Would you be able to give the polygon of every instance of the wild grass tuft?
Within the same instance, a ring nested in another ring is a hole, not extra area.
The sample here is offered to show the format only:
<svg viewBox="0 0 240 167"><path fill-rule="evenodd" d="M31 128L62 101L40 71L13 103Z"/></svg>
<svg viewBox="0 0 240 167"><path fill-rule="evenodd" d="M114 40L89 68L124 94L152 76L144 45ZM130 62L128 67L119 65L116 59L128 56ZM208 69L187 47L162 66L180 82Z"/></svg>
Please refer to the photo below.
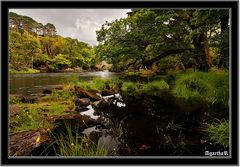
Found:
<svg viewBox="0 0 240 167"><path fill-rule="evenodd" d="M228 147L229 145L229 122L228 122L224 120L225 121L219 121L212 124L208 124L207 129L206 127L204 131L207 133L209 140L210 140L215 144L219 144L225 147Z"/></svg>
<svg viewBox="0 0 240 167"><path fill-rule="evenodd" d="M100 148L86 136L85 135L83 136L78 134L78 130L76 127L74 131L73 132L73 127L67 124L65 124L66 128L66 132L63 132L59 134L54 136L55 140L55 149L56 155L65 156L105 156L107 155L107 151L101 148Z"/></svg>
<svg viewBox="0 0 240 167"><path fill-rule="evenodd" d="M156 81L150 82L146 84L143 85L143 92L147 93L148 94L152 94L159 93L164 90L168 90L169 88L169 86L165 81L161 80L160 81Z"/></svg>
<svg viewBox="0 0 240 167"><path fill-rule="evenodd" d="M176 96L183 98L187 100L192 99L198 99L202 101L205 101L211 104L220 103L226 105L228 105L229 93L229 87L228 80L229 82L228 74L217 74L213 73L195 72L190 72L180 76L179 77L176 82L176 86L173 91Z"/></svg>

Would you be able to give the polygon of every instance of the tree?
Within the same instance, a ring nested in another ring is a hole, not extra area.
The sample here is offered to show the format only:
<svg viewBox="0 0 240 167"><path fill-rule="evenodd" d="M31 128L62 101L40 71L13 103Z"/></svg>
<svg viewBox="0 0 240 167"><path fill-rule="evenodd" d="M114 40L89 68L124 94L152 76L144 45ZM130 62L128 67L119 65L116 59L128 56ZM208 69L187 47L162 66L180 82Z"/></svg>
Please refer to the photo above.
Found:
<svg viewBox="0 0 240 167"><path fill-rule="evenodd" d="M30 34L25 31L22 36L20 33L14 31L10 31L9 46L10 62L12 66L12 68L17 69L21 69L25 67L28 68L33 68L33 64L34 58L35 57L39 56L41 54L40 43L39 39Z"/></svg>
<svg viewBox="0 0 240 167"><path fill-rule="evenodd" d="M56 35L56 27L52 24L51 23L47 23L44 27L44 35L52 36Z"/></svg>
<svg viewBox="0 0 240 167"><path fill-rule="evenodd" d="M195 9L189 10L169 10L164 9L160 10L146 9L136 9L129 13L127 18L116 20L110 23L106 22L98 32L97 30L97 38L100 43L97 50L97 54L111 60L114 64L121 61L125 62L126 69L130 65L135 65L137 69L142 68L149 68L163 57L174 55L179 55L182 60L187 60L194 59L197 68L202 71L208 71L211 65L211 59L209 53L209 42L212 37L210 31L218 26L219 22L220 22L219 17L215 17L219 11L217 10L199 10ZM187 67L189 62L184 62Z"/></svg>

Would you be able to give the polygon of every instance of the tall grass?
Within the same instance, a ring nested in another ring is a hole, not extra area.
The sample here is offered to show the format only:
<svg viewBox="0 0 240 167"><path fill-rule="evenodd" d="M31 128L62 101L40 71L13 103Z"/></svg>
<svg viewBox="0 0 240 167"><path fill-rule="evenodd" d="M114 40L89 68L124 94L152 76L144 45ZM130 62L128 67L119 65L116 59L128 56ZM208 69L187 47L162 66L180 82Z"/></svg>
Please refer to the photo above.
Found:
<svg viewBox="0 0 240 167"><path fill-rule="evenodd" d="M143 92L149 94L154 94L159 93L163 90L168 90L169 88L169 86L165 81L161 80L160 81L156 81L150 82L146 84L143 85Z"/></svg>
<svg viewBox="0 0 240 167"><path fill-rule="evenodd" d="M214 103L228 105L229 95L229 82L228 84L229 79L228 74L222 74L198 72L190 72L183 75L182 75L178 78L176 82L176 86L173 91L176 96L181 97L188 100L191 99L197 99L201 100L206 101L211 104L216 104Z"/></svg>
<svg viewBox="0 0 240 167"><path fill-rule="evenodd" d="M209 139L215 144L219 144L225 147L228 147L229 145L229 122L224 120L225 121L219 121L212 124L208 124L208 125L205 129L204 131L207 133Z"/></svg>
<svg viewBox="0 0 240 167"><path fill-rule="evenodd" d="M78 130L76 127L74 131L73 132L73 127L65 123L66 131L67 132L62 132L59 134L54 136L55 140L54 144L55 144L54 148L55 148L56 155L65 156L106 156L107 154L107 150L105 150L102 148L101 148L96 144L90 140L90 138L84 135L84 136L78 134Z"/></svg>

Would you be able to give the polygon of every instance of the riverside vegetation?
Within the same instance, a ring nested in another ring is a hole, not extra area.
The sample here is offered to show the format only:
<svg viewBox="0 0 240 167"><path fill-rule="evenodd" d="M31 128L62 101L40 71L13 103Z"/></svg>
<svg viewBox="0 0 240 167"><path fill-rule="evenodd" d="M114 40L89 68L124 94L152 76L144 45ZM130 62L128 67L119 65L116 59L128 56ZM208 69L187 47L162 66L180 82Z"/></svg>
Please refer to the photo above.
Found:
<svg viewBox="0 0 240 167"><path fill-rule="evenodd" d="M96 70L96 64L104 60L112 64L110 71L120 72L120 76L109 79L98 78L88 81L73 80L67 83L44 88L41 92L29 96L12 94L9 97L9 126L10 138L9 155L14 156L139 156L147 155L162 156L204 156L205 151L229 151L229 103L229 90L228 19L229 15L227 10L163 10L135 9L128 13L127 17L108 23L107 21L97 33L99 45L94 47L70 38L66 38L56 35L56 30L52 24L43 25L26 16L10 13L10 73L45 72L55 72L79 68L87 70ZM18 25L19 21L25 24Z"/></svg>

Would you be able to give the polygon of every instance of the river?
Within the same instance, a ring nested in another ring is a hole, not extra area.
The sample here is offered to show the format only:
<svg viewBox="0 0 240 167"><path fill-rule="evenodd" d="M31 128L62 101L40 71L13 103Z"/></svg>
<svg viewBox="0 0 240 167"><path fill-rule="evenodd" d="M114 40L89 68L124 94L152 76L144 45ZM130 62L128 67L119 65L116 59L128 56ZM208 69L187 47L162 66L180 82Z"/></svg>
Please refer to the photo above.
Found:
<svg viewBox="0 0 240 167"><path fill-rule="evenodd" d="M48 73L28 74L14 74L10 75L9 80L10 94L26 94L41 93L42 89L47 86L50 85L55 85L67 83L75 80L82 81L90 81L96 78L100 78L109 79L115 76L120 75L118 74L113 72L105 71L98 71L96 72L91 72L71 73Z"/></svg>

